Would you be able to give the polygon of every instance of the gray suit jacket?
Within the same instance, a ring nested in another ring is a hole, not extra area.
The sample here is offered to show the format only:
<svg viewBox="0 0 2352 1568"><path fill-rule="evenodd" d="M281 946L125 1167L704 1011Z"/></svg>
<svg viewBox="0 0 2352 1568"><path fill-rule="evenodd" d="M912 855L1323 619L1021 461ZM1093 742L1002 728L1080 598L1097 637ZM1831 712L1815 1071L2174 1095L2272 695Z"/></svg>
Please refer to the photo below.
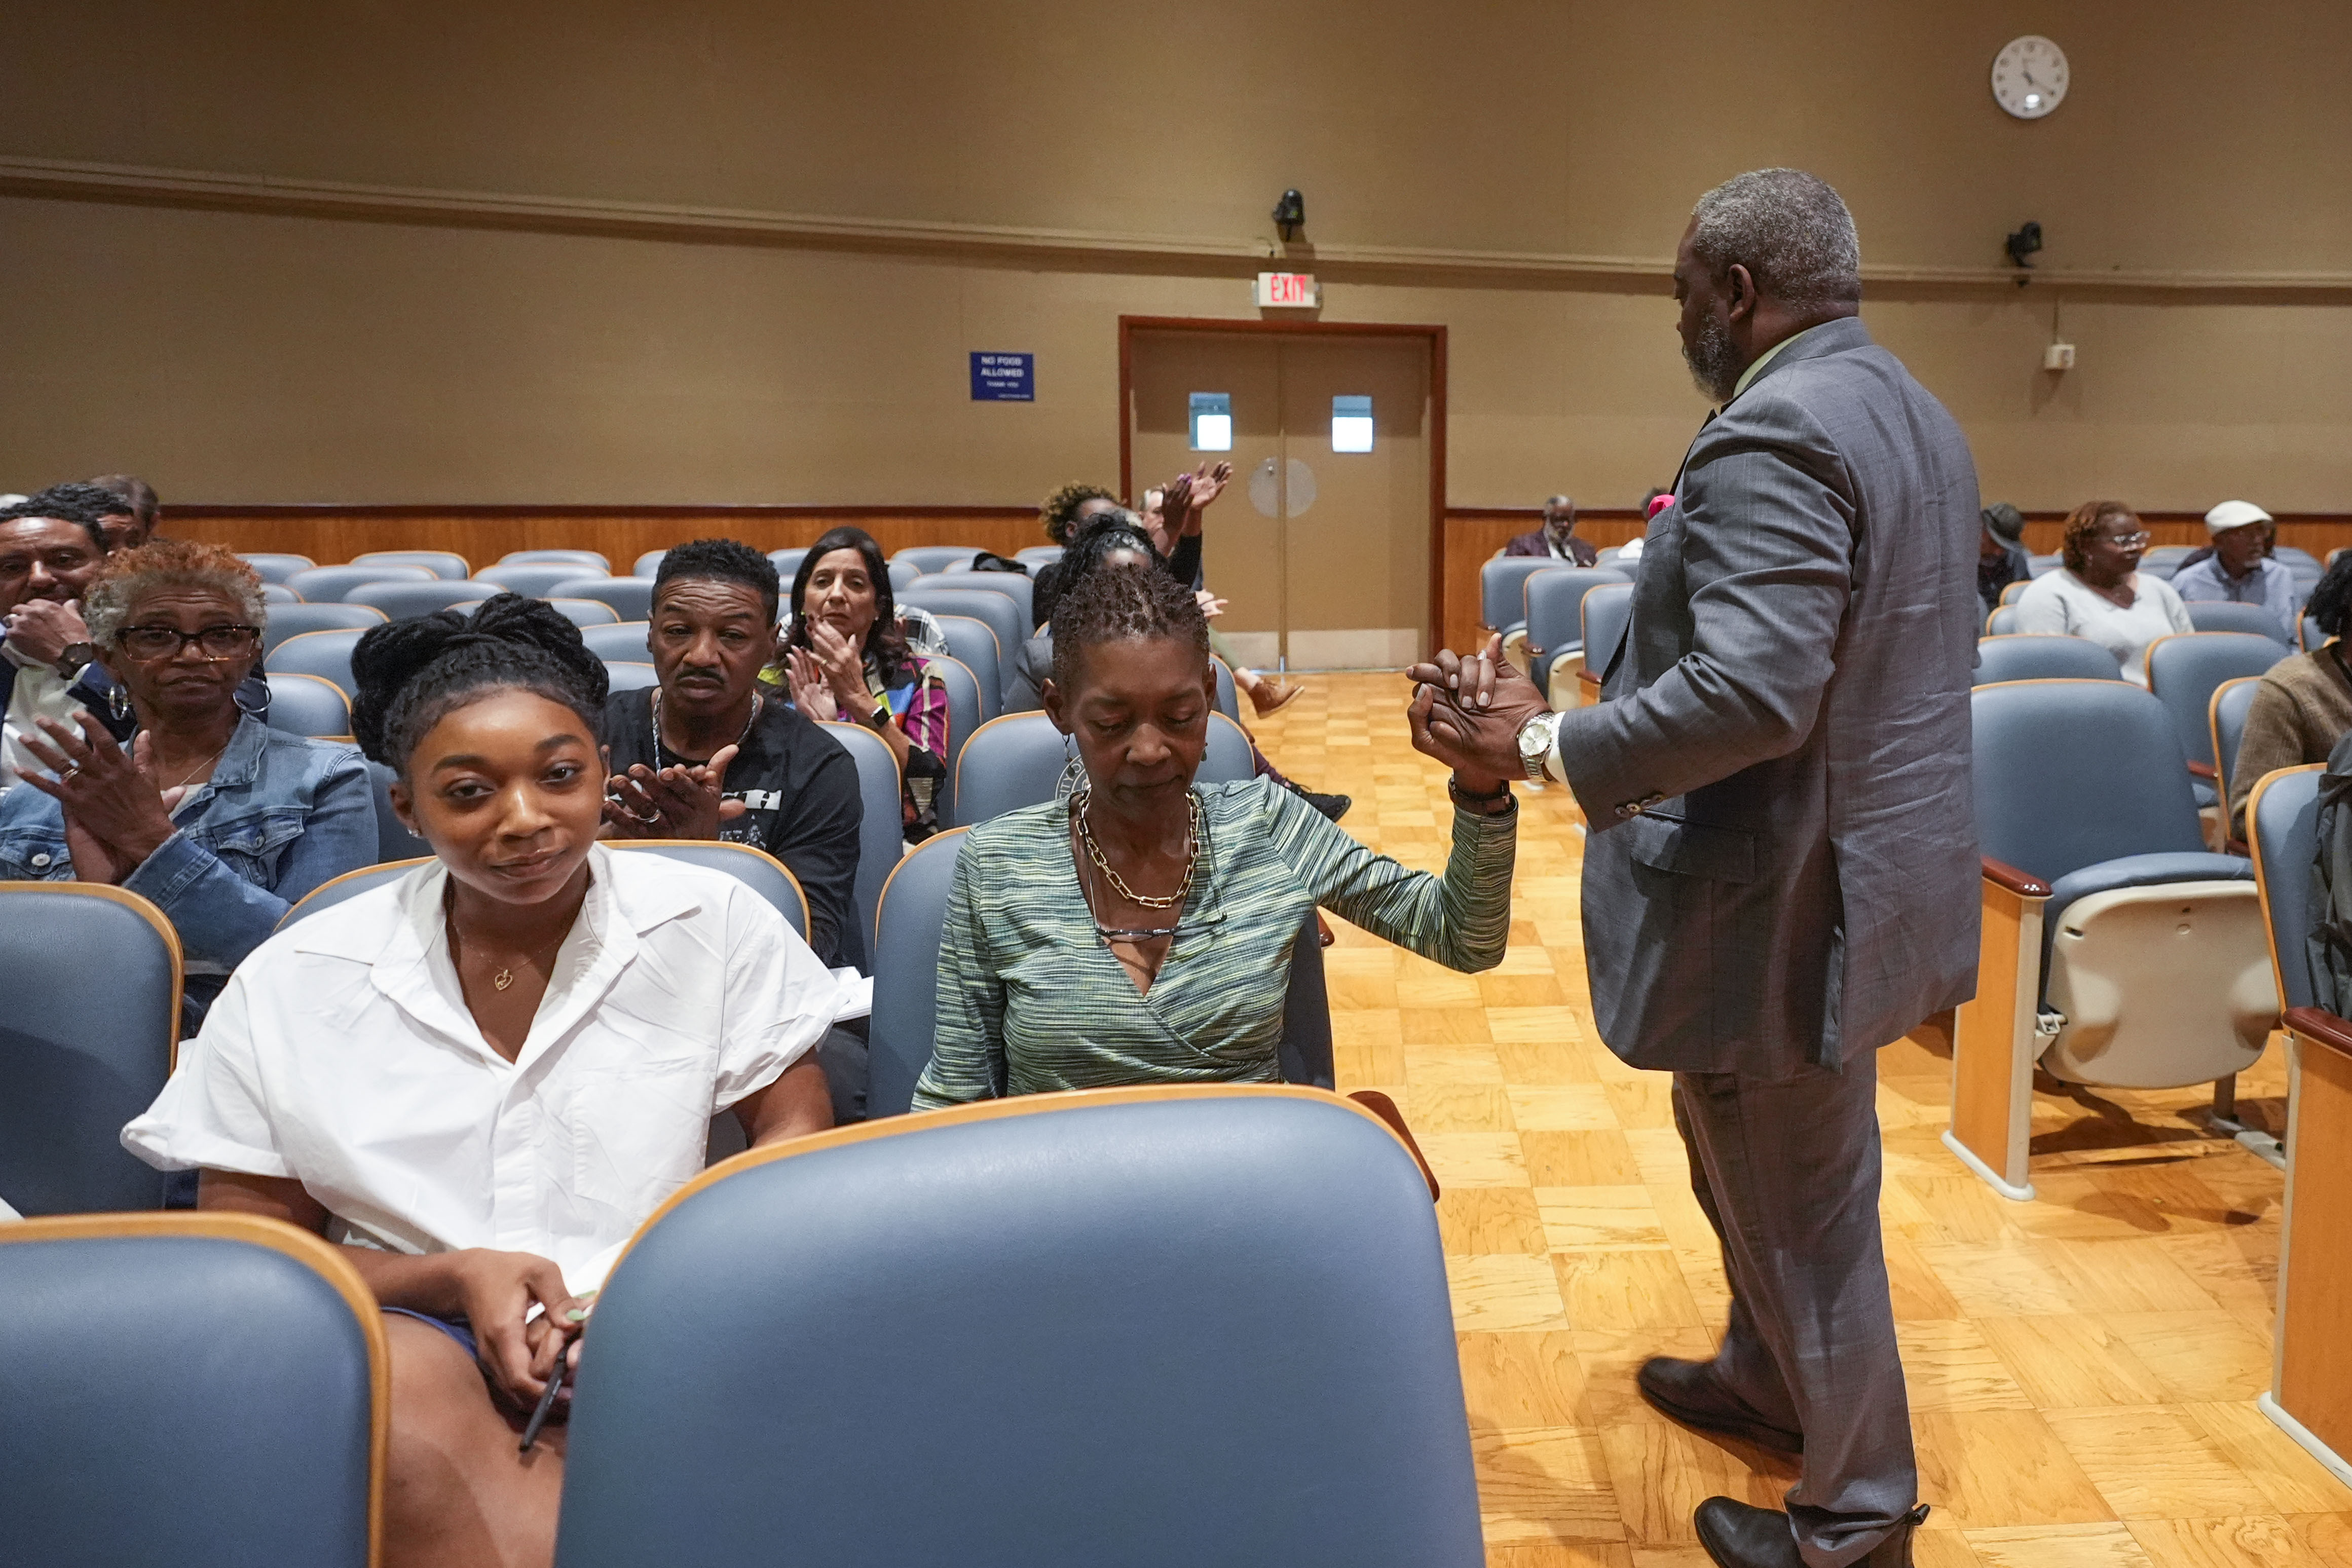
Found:
<svg viewBox="0 0 2352 1568"><path fill-rule="evenodd" d="M1979 861L1970 789L1970 678L1978 621L1979 492L1967 441L1947 411L1853 318L1826 323L1793 341L1694 440L1672 506L1650 522L1626 646L1603 703L1563 715L1559 745L1567 777L1591 826L1583 870L1583 923L1596 1023L1612 1051L1637 1067L1777 1078L1879 1047L1973 994L1978 951Z"/></svg>

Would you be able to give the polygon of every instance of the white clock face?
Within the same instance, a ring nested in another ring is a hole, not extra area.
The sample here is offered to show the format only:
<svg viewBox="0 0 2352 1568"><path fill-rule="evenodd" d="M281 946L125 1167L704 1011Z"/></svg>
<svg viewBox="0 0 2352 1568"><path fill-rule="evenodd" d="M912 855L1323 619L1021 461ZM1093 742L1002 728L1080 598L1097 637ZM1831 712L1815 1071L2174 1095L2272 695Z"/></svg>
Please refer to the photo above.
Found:
<svg viewBox="0 0 2352 1568"><path fill-rule="evenodd" d="M1992 65L1990 80L1993 93L2000 107L2014 117L2031 120L2049 115L2063 100L2068 89L2069 69L2064 53L2053 41L2040 36L2024 36L2012 40L1999 52Z"/></svg>

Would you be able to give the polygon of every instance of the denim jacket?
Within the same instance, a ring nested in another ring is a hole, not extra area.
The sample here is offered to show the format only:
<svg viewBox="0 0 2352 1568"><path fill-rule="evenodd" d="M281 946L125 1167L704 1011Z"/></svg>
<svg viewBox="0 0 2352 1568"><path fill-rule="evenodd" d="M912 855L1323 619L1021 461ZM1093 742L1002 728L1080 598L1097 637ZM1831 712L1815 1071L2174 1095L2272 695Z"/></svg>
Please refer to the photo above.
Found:
<svg viewBox="0 0 2352 1568"><path fill-rule="evenodd" d="M374 863L378 842L373 786L357 749L283 733L249 716L242 718L210 780L173 816L177 830L121 884L155 903L173 922L183 946L186 978L184 1032L192 1033L231 970L268 936L292 902L335 876ZM29 785L0 795L0 879L64 880L75 878L59 804Z"/></svg>

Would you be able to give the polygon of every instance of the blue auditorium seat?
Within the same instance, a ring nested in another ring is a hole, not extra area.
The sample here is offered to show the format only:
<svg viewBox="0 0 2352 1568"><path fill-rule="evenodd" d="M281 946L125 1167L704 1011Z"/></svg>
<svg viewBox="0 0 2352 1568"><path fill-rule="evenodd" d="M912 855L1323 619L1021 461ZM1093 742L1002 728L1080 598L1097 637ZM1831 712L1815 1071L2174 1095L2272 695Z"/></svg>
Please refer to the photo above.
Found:
<svg viewBox="0 0 2352 1568"><path fill-rule="evenodd" d="M1411 1151L1376 1116L1320 1090L1265 1086L1099 1090L882 1121L745 1154L688 1184L641 1232L604 1288L568 1437L558 1568L782 1562L1075 1568L1329 1563L1356 1568L1477 1568L1486 1559L1443 1250L1423 1177Z"/></svg>
<svg viewBox="0 0 2352 1568"><path fill-rule="evenodd" d="M182 992L182 953L177 933L157 907L135 894L100 882L0 882L0 1200L27 1215L159 1208L163 1197L163 1175L120 1146L119 1132L160 1094L175 1060ZM0 1434L23 1421L0 1393ZM0 1331L22 1304L0 1289ZM0 1462L0 1499L23 1479ZM8 1555L9 1537L0 1526L0 1561Z"/></svg>
<svg viewBox="0 0 2352 1568"><path fill-rule="evenodd" d="M340 1248L278 1221L215 1211L202 1214L107 1215L0 1226L0 1561L24 1565L171 1564L173 1568L372 1568L387 1436L388 1357L376 1301Z"/></svg>

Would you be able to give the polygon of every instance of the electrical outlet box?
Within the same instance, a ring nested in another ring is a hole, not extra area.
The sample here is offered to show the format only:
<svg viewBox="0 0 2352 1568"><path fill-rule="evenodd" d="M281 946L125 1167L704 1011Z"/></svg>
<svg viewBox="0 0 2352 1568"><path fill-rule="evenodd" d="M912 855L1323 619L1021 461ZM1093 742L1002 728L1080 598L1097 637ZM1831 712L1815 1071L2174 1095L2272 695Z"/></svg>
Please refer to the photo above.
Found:
<svg viewBox="0 0 2352 1568"><path fill-rule="evenodd" d="M2065 371L2074 368L2075 362L2075 345L2064 342L2053 342L2045 347L2042 368L2048 371Z"/></svg>

